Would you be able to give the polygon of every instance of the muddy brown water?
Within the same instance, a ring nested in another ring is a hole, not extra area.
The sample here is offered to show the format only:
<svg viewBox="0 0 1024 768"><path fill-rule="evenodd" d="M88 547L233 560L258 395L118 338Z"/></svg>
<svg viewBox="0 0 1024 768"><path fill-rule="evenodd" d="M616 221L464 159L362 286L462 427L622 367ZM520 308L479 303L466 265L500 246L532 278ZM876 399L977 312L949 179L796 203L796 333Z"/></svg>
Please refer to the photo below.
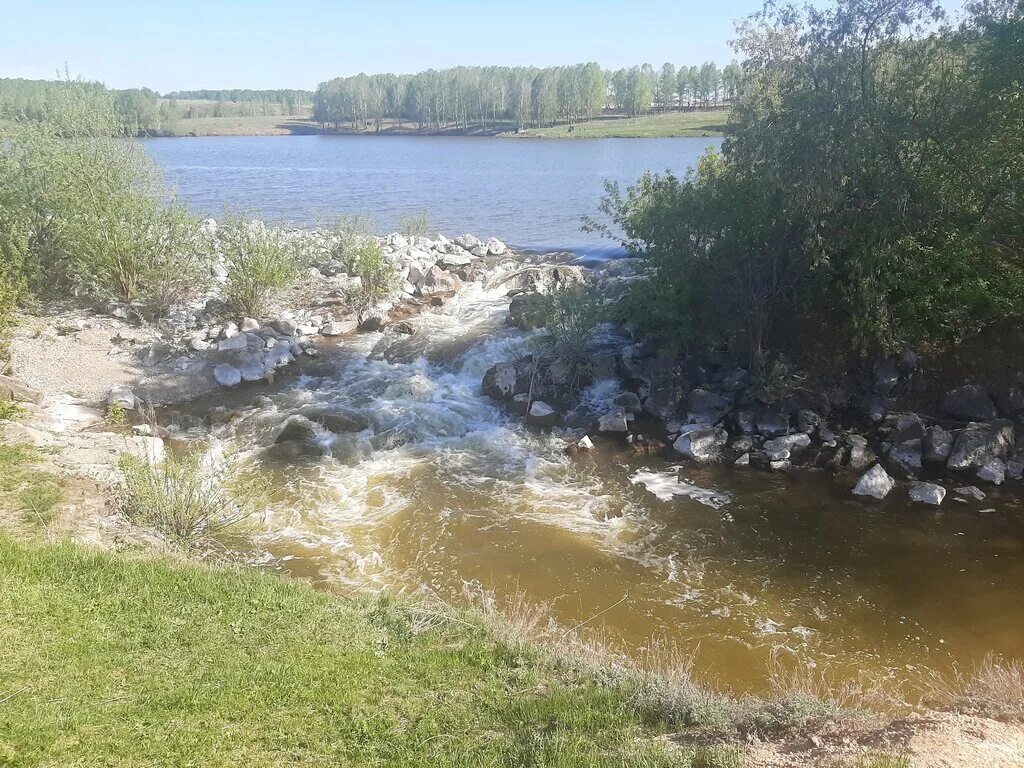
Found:
<svg viewBox="0 0 1024 768"><path fill-rule="evenodd" d="M592 453L566 456L564 439L528 429L479 392L483 372L495 362L529 350L538 337L503 327L507 298L473 287L451 303L414 319L417 335L363 334L343 340L316 372L225 398L230 405L247 404L257 393L269 396L273 405L242 408L240 418L215 429L210 458L251 465L268 477L274 489L267 514L255 532L252 543L265 566L338 587L413 590L425 587L458 601L467 593L491 592L499 599L521 592L531 601L547 603L554 617L567 628L587 621L614 646L629 654L657 644L692 653L699 678L738 691L763 691L772 654L824 669L832 680L882 681L894 691L914 686L932 671L975 665L991 652L1024 659L1024 506L1011 492L993 490L983 502L958 503L951 494L939 510L911 504L899 490L885 504L857 500L848 493L852 482L813 472L782 474L680 465L669 458L633 455L621 441L599 439ZM322 457L284 459L269 448L283 420L311 405L342 407L367 418L370 429L339 437L322 435ZM621 390L608 380L586 391L583 405L596 413Z"/></svg>

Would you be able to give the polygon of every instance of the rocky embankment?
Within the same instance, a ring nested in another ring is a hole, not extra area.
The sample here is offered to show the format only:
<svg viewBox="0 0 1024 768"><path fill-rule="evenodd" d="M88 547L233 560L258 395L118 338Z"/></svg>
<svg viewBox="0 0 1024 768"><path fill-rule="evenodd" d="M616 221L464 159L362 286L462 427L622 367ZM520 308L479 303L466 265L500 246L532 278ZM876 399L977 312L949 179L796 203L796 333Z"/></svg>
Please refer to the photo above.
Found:
<svg viewBox="0 0 1024 768"><path fill-rule="evenodd" d="M483 390L539 428L563 427L571 450L592 450L596 438L618 437L642 453L662 453L700 464L725 463L742 470L780 472L806 468L832 472L858 496L881 501L900 488L911 501L938 506L947 498L981 506L990 488L1006 485L1024 487L1024 373L992 387L970 382L947 390L933 413L912 409L921 360L913 353L877 363L870 372L845 377L845 385L814 391L799 389L777 398L767 394L748 369L722 354L664 356L650 343L621 328L600 327L592 336L583 363L561 357L554 342L545 352L496 364L483 376ZM514 291L507 322L530 330L539 323L533 311L547 288L543 283ZM632 277L630 264L621 262L606 272L583 277L607 292Z"/></svg>

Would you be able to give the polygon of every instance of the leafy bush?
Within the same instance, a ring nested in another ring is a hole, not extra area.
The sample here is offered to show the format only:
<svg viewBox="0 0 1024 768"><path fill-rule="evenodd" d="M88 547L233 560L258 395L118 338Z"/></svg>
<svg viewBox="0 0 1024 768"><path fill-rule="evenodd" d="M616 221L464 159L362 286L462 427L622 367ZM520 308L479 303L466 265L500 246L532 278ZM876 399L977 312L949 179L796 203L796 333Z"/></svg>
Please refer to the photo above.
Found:
<svg viewBox="0 0 1024 768"><path fill-rule="evenodd" d="M375 239L364 239L355 252L350 273L360 278L361 284L356 296L357 302L363 305L369 305L390 295L397 283L397 273L394 266L387 260L383 251Z"/></svg>
<svg viewBox="0 0 1024 768"><path fill-rule="evenodd" d="M330 258L342 264L350 275L360 249L366 240L374 237L377 230L376 222L370 217L362 214L345 214L330 220L322 221L319 228L330 231L333 243L330 252Z"/></svg>
<svg viewBox="0 0 1024 768"><path fill-rule="evenodd" d="M400 233L409 238L420 236L426 236L429 230L430 222L428 215L424 212L418 213L410 213L401 215L398 220L398 225Z"/></svg>
<svg viewBox="0 0 1024 768"><path fill-rule="evenodd" d="M232 217L218 228L218 237L227 267L227 280L224 285L224 295L229 311L237 315L259 317L264 314L275 295L292 284L299 275L299 264L293 244L285 232L267 227L257 221L250 222L240 217Z"/></svg>
<svg viewBox="0 0 1024 768"><path fill-rule="evenodd" d="M195 457L175 458L170 456L154 466L150 461L126 454L120 461L121 479L116 498L119 511L131 522L162 534L175 543L191 547L206 542L214 535L249 518L257 511L256 494L238 492L226 483L223 477L203 472Z"/></svg>
<svg viewBox="0 0 1024 768"><path fill-rule="evenodd" d="M44 113L31 120L5 122L0 132L0 257L0 315L9 304L10 285L26 286L43 295L67 288L99 298L151 302L159 315L200 283L202 255L190 238L194 222L179 207L162 208L167 193L155 168L141 147L130 138L137 128L124 122L109 91L90 83L63 81L52 85Z"/></svg>
<svg viewBox="0 0 1024 768"><path fill-rule="evenodd" d="M917 344L945 345L963 339L996 320L1024 315L1024 226L1019 204L1024 191L1024 9L1017 1L970 4L962 26L934 31L942 12L933 0L901 0L881 8L869 0L850 0L820 10L770 6L740 28L739 47L746 56L743 87L721 155L712 152L686 177L646 175L624 193L610 186L603 209L624 233L627 249L648 262L654 275L635 289L620 310L669 344L726 346L755 360L769 351L792 353L808 346L819 329L827 329L830 343L848 356L882 353Z"/></svg>
<svg viewBox="0 0 1024 768"><path fill-rule="evenodd" d="M572 285L553 290L538 299L539 322L553 338L553 353L567 365L576 380L589 375L591 368L590 344L592 340L594 328L604 319L604 310L600 295L593 288L583 285Z"/></svg>

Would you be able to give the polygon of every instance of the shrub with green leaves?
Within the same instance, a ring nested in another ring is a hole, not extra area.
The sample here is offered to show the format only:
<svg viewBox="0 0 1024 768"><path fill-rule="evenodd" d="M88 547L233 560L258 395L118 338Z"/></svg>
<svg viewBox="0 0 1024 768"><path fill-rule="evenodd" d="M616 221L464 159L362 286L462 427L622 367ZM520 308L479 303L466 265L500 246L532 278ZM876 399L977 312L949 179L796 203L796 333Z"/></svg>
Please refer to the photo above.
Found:
<svg viewBox="0 0 1024 768"><path fill-rule="evenodd" d="M591 343L595 326L604 320L605 312L600 294L592 287L584 285L572 285L553 290L539 299L540 323L553 338L553 353L568 365L576 378L585 377L590 371Z"/></svg>
<svg viewBox="0 0 1024 768"><path fill-rule="evenodd" d="M124 455L120 462L121 478L116 498L118 508L122 515L132 523L157 532L177 544L189 547L206 543L216 534L249 518L258 511L257 495L242 487L228 483L223 475L205 472L194 455L181 458L169 456L157 464L132 455Z"/></svg>
<svg viewBox="0 0 1024 768"><path fill-rule="evenodd" d="M218 240L227 265L227 279L224 285L224 294L229 312L242 316L262 317L275 296L295 282L300 272L300 264L292 241L284 231L267 227L258 221L249 221L241 217L232 217L218 228Z"/></svg>
<svg viewBox="0 0 1024 768"><path fill-rule="evenodd" d="M364 239L356 250L350 273L359 277L361 282L356 295L357 302L362 305L369 305L390 295L396 286L398 277L395 267L388 261L381 247L375 239Z"/></svg>
<svg viewBox="0 0 1024 768"><path fill-rule="evenodd" d="M429 230L430 222L428 215L424 212L403 214L398 220L399 232L408 238L426 236Z"/></svg>

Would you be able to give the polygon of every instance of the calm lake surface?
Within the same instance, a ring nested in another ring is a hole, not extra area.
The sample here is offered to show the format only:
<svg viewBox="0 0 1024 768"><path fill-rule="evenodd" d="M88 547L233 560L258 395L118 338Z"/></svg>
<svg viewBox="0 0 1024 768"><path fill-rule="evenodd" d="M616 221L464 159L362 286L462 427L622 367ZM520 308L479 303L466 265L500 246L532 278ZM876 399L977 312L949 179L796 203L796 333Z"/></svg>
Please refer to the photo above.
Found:
<svg viewBox="0 0 1024 768"><path fill-rule="evenodd" d="M402 215L426 212L432 229L452 235L468 231L482 237L495 236L522 249L569 250L582 254L599 254L614 248L609 240L579 231L581 216L596 215L606 179L629 185L647 170L685 172L709 146L720 146L721 138L540 140L449 137L289 136L255 137L162 138L143 140L148 153L157 161L193 211L217 218L228 206L272 220L308 223L340 214L362 213L375 219L381 231L394 231Z"/></svg>

